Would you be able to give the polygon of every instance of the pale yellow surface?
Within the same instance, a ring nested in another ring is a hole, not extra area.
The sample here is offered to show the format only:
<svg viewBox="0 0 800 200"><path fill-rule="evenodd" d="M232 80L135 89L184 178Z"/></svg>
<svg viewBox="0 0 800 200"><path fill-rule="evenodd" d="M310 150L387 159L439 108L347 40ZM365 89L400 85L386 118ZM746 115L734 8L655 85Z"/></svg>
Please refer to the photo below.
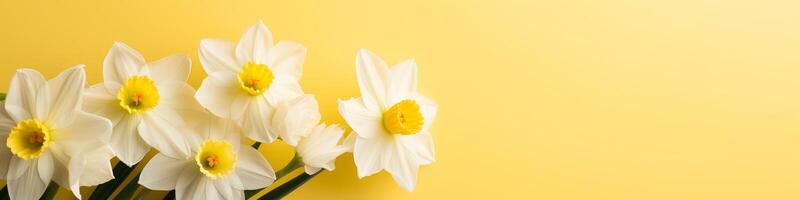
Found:
<svg viewBox="0 0 800 200"><path fill-rule="evenodd" d="M237 41L244 29L260 19L272 30L276 39L298 41L310 49L301 83L306 92L318 95L325 122L343 122L336 109L336 99L360 96L355 77L355 52L362 47L371 49L391 63L414 57L419 64L420 91L440 103L440 112L433 128L437 162L421 168L416 190L411 193L401 190L385 172L358 181L350 153L339 159L335 172L325 172L291 195L289 199L800 199L800 14L798 1L673 0L669 1L621 0L589 1L409 1L387 2L361 1L144 1L51 2L11 1L0 2L0 90L5 90L15 68L30 66L50 77L74 64L86 63L90 84L101 81L101 61L114 41L124 41L152 60L175 53L189 53L194 62L190 83L196 87L205 76L196 57L200 39L212 37ZM264 151L275 168L281 168L292 154L286 144L275 143ZM63 190L60 197L70 197ZM164 193L152 193L154 198Z"/></svg>

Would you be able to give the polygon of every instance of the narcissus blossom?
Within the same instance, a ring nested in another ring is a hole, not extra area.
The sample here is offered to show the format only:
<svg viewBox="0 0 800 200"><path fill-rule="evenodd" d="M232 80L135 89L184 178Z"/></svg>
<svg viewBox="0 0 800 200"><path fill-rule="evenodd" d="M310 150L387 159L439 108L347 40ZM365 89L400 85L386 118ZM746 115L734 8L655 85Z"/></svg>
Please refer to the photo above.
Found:
<svg viewBox="0 0 800 200"><path fill-rule="evenodd" d="M200 122L191 130L184 130L190 134L188 140L191 147L191 157L172 157L162 154L158 154L152 158L142 171L139 184L154 190L175 190L177 199L244 199L244 190L251 190L263 188L273 183L276 178L273 170L265 158L255 149L246 144L242 144L241 137L241 130L229 121L214 117L209 114L206 120Z"/></svg>
<svg viewBox="0 0 800 200"><path fill-rule="evenodd" d="M429 132L437 111L437 105L431 100L417 92L417 66L414 60L408 60L389 68L382 59L365 49L361 49L357 54L356 63L356 69L359 87L362 97L345 100L339 100L339 112L348 124L358 136L355 141L354 152L354 158L360 178L374 174L383 169L390 173L398 184L403 188L409 191L413 190L416 184L417 174L419 166L429 164L434 161L433 141Z"/></svg>
<svg viewBox="0 0 800 200"><path fill-rule="evenodd" d="M230 119L242 127L245 134L252 139L261 142L270 143L277 138L278 134L273 131L272 119L276 109L281 103L295 98L304 94L298 82L301 76L303 63L306 56L306 48L297 43L289 41L281 41L274 45L270 31L260 21L250 27L242 36L237 44L221 39L206 39L201 41L199 52L200 61L208 75L199 88L196 97L200 104L217 116Z"/></svg>
<svg viewBox="0 0 800 200"><path fill-rule="evenodd" d="M51 180L61 186L69 189L76 197L80 199L79 186L90 186L103 183L113 178L110 160L114 155L109 146L112 125L110 121L99 116L81 111L82 100L81 95L84 89L86 79L83 65L79 65L63 72L55 78L48 81L38 72L30 69L19 69L11 81L7 98L0 108L0 138L7 143L0 150L0 177L6 181L10 199L38 199L42 196Z"/></svg>
<svg viewBox="0 0 800 200"><path fill-rule="evenodd" d="M151 63L147 63L140 53L125 44L116 42L108 53L103 64L103 73L104 81L89 88L85 93L86 101L84 105L87 111L98 114L109 119L113 124L113 133L111 139L111 147L122 162L130 166L139 162L149 150L151 146L163 153L173 156L188 155L190 150L180 129L200 113L204 112L193 97L195 90L185 82L188 78L191 68L191 62L187 55L178 54L166 57Z"/></svg>

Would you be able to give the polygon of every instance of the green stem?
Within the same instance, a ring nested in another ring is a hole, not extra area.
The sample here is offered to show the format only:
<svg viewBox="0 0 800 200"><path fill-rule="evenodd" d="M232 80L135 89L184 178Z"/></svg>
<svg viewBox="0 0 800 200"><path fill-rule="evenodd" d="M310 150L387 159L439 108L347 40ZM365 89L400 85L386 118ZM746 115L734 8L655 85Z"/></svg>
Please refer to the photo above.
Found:
<svg viewBox="0 0 800 200"><path fill-rule="evenodd" d="M8 191L8 190L7 186L4 186L0 192L0 200L9 200L10 198Z"/></svg>
<svg viewBox="0 0 800 200"><path fill-rule="evenodd" d="M303 166L302 159L296 152L295 155L289 163L283 168L275 173L276 175L276 181L287 175L298 168L302 167ZM249 190L245 191L245 199L249 198L261 191L265 189L266 188L262 188L262 189L253 190Z"/></svg>
<svg viewBox="0 0 800 200"><path fill-rule="evenodd" d="M285 176L287 175L296 169L301 167L303 166L302 159L300 156L295 153L295 155L291 161L283 168L280 170L276 172L276 180L280 179Z"/></svg>
<svg viewBox="0 0 800 200"><path fill-rule="evenodd" d="M118 200L128 200L132 199L133 195L135 192L139 187L138 181L140 177L138 174L123 188L123 190L113 199Z"/></svg>
<svg viewBox="0 0 800 200"><path fill-rule="evenodd" d="M174 200L176 196L175 195L175 190L172 190L166 194L163 198L163 200Z"/></svg>
<svg viewBox="0 0 800 200"><path fill-rule="evenodd" d="M260 148L261 142L256 142L251 146L257 150Z"/></svg>
<svg viewBox="0 0 800 200"><path fill-rule="evenodd" d="M59 187L56 183L51 181L48 186L40 200L53 200L56 195L58 191Z"/></svg>
<svg viewBox="0 0 800 200"><path fill-rule="evenodd" d="M113 173L115 178L109 181L98 186L90 196L88 200L103 200L108 199L119 186L129 175L137 165L133 165L132 167L128 167L127 165L120 161L116 165L113 170Z"/></svg>
<svg viewBox="0 0 800 200"><path fill-rule="evenodd" d="M141 189L143 190L136 194L137 195L133 198L136 200L141 200L145 198L145 196L146 196L151 192L153 191L145 187Z"/></svg>
<svg viewBox="0 0 800 200"><path fill-rule="evenodd" d="M310 176L309 174L303 173L292 179L280 186L269 192L263 196L258 199L260 200L273 200L280 199L284 197L298 188L314 177L321 173L321 171Z"/></svg>

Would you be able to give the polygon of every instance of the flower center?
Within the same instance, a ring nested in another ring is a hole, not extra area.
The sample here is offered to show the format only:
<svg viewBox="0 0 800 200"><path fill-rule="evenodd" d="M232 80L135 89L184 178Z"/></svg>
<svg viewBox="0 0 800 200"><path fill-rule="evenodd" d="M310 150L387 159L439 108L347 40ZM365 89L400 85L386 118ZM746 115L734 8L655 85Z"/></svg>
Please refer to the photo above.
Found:
<svg viewBox="0 0 800 200"><path fill-rule="evenodd" d="M233 147L229 142L222 140L207 140L201 145L200 149L195 158L197 164L200 168L200 171L207 176L213 179L224 177L233 171L237 160L237 156L233 149Z"/></svg>
<svg viewBox="0 0 800 200"><path fill-rule="evenodd" d="M420 111L419 105L413 100L404 100L394 105L383 114L383 120L384 128L391 133L407 135L418 133L422 129L423 121L423 117Z"/></svg>
<svg viewBox="0 0 800 200"><path fill-rule="evenodd" d="M11 131L7 139L7 147L10 148L11 152L15 155L26 160L38 158L44 150L46 150L49 145L52 141L52 130L48 127L39 121L34 119L30 119L19 122Z"/></svg>
<svg viewBox="0 0 800 200"><path fill-rule="evenodd" d="M256 96L260 95L267 89L268 89L274 78L272 71L264 64L258 64L254 62L249 62L243 66L241 70L237 75L241 88L245 91L252 96Z"/></svg>
<svg viewBox="0 0 800 200"><path fill-rule="evenodd" d="M153 80L146 76L133 76L128 79L123 87L119 91L117 97L120 102L120 106L131 114L136 114L145 112L153 108L157 105L160 98L158 91Z"/></svg>

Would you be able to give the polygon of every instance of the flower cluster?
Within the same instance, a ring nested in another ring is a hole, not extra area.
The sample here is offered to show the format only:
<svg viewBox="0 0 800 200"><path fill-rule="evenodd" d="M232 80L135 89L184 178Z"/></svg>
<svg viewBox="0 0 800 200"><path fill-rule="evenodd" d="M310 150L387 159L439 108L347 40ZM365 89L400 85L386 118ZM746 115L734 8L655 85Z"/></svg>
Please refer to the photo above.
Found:
<svg viewBox="0 0 800 200"><path fill-rule="evenodd" d="M268 186L296 168L303 167L306 177L315 175L322 170L334 170L335 158L352 151L360 179L386 169L403 189L410 191L415 187L418 167L434 162L433 142L429 131L437 111L436 103L417 92L417 67L414 60L405 61L390 68L378 56L364 49L357 51L356 68L361 97L338 101L339 112L354 132L345 137L345 129L338 125L322 123L317 100L313 95L305 94L299 83L307 50L301 44L290 41L273 42L271 32L260 22L248 28L237 43L219 39L200 40L199 59L207 75L197 90L186 83L191 70L191 58L181 53L150 62L134 49L122 43L115 43L106 56L103 65L103 82L87 87L83 64L72 67L49 81L33 69L19 69L11 80L8 93L0 108L0 136L6 143L6 148L0 148L0 179L6 180L8 195L11 199L38 199L53 187L64 186L80 199L79 187L103 184L94 193L109 190L101 187L114 181L118 169L136 167L152 148L158 151L145 165L132 184L139 184L151 190L173 190L176 199L243 199ZM295 148L295 157L289 165L276 173L258 149L261 143L271 143L279 139ZM113 171L110 160L116 156L120 161ZM257 142L253 146L246 144L248 138Z"/></svg>

